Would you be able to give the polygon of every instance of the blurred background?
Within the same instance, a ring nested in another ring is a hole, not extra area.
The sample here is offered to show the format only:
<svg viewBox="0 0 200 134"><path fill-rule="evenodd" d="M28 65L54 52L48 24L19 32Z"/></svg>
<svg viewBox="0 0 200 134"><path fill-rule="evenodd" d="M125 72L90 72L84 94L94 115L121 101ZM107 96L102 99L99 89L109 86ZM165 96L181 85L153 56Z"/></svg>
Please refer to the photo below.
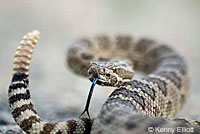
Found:
<svg viewBox="0 0 200 134"><path fill-rule="evenodd" d="M35 51L31 66L30 79L30 89L33 102L43 119L52 121L59 120L64 120L76 117L81 113L84 107L89 89L91 84L87 78L81 77L76 75L70 70L66 64L66 55L67 49L72 42L78 38L83 36L101 34L130 34L136 36L149 37L167 43L185 57L189 67L191 82L191 91L189 100L182 110L178 113L177 117L186 117L192 119L200 119L198 115L200 112L200 51L200 0L153 0L149 1L143 0L103 0L99 1L89 0L80 0L72 1L61 0L57 1L53 0L36 0L32 1L24 0L0 0L0 118L13 121L9 111L7 100L7 94L8 86L11 80L13 57L16 49L23 35L34 29L41 31L41 37ZM113 88L108 88L96 86L90 107L90 112L92 117L96 116L103 103L113 90Z"/></svg>

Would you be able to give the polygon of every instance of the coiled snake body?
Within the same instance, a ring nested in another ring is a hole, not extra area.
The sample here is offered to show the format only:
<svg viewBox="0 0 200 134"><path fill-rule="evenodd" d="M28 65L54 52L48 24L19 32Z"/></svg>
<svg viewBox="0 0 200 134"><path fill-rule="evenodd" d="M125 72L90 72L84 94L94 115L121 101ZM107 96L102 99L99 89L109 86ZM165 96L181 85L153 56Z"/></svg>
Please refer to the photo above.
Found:
<svg viewBox="0 0 200 134"><path fill-rule="evenodd" d="M128 36L122 35L114 37L102 36L80 39L71 46L68 52L68 62L73 71L81 75L88 76L91 81L96 77L98 77L97 84L104 86L112 86L117 87L111 94L103 106L99 114L94 121L87 118L80 118L64 122L50 123L44 123L36 111L31 101L29 87L29 82L28 78L30 61L32 57L33 50L39 38L39 31L33 31L24 36L15 54L14 66L13 70L14 72L11 84L9 87L9 103L13 117L18 125L27 133L34 134L88 133L97 133L101 134L106 133L147 133L149 127L190 127L194 128L194 131L198 132L200 124L198 121L191 121L183 119L171 119L166 117L173 117L176 113L183 105L187 98L189 90L189 84L187 73L187 68L183 58L177 54L174 50L163 44L160 44L152 40L133 38ZM140 70L148 74L141 79L131 80L134 74L133 65L135 70Z"/></svg>

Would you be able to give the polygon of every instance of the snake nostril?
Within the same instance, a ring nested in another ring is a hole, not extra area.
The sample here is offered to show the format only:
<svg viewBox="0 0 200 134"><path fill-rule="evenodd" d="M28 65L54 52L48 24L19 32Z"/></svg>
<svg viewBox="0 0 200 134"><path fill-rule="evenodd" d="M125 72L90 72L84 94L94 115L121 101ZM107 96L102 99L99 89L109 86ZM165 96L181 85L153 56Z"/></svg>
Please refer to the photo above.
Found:
<svg viewBox="0 0 200 134"><path fill-rule="evenodd" d="M98 78L98 73L96 71L94 74L93 72L93 77L96 78Z"/></svg>
<svg viewBox="0 0 200 134"><path fill-rule="evenodd" d="M89 75L93 73L89 70L88 73Z"/></svg>
<svg viewBox="0 0 200 134"><path fill-rule="evenodd" d="M94 68L90 68L88 71L88 73L90 76L91 74L93 78L98 77L98 73L97 72Z"/></svg>

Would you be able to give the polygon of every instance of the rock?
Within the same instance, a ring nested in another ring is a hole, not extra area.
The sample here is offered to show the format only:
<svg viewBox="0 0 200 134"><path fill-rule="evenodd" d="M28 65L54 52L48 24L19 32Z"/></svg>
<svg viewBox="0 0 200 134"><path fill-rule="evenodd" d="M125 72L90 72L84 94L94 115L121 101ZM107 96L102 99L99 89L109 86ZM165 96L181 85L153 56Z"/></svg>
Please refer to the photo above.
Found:
<svg viewBox="0 0 200 134"><path fill-rule="evenodd" d="M25 132L24 132L16 125L0 125L0 134L25 134Z"/></svg>

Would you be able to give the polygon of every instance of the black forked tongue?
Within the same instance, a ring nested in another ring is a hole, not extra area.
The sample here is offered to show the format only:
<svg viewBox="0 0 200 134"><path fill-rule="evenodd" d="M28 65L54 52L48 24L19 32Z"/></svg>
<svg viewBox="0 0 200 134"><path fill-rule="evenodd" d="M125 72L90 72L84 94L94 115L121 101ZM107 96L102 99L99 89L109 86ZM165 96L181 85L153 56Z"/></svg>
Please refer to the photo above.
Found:
<svg viewBox="0 0 200 134"><path fill-rule="evenodd" d="M87 100L84 111L82 113L79 117L80 117L86 112L90 120L89 107L89 106L93 92L95 86L98 79L99 78L94 78L93 82L90 89Z"/></svg>

